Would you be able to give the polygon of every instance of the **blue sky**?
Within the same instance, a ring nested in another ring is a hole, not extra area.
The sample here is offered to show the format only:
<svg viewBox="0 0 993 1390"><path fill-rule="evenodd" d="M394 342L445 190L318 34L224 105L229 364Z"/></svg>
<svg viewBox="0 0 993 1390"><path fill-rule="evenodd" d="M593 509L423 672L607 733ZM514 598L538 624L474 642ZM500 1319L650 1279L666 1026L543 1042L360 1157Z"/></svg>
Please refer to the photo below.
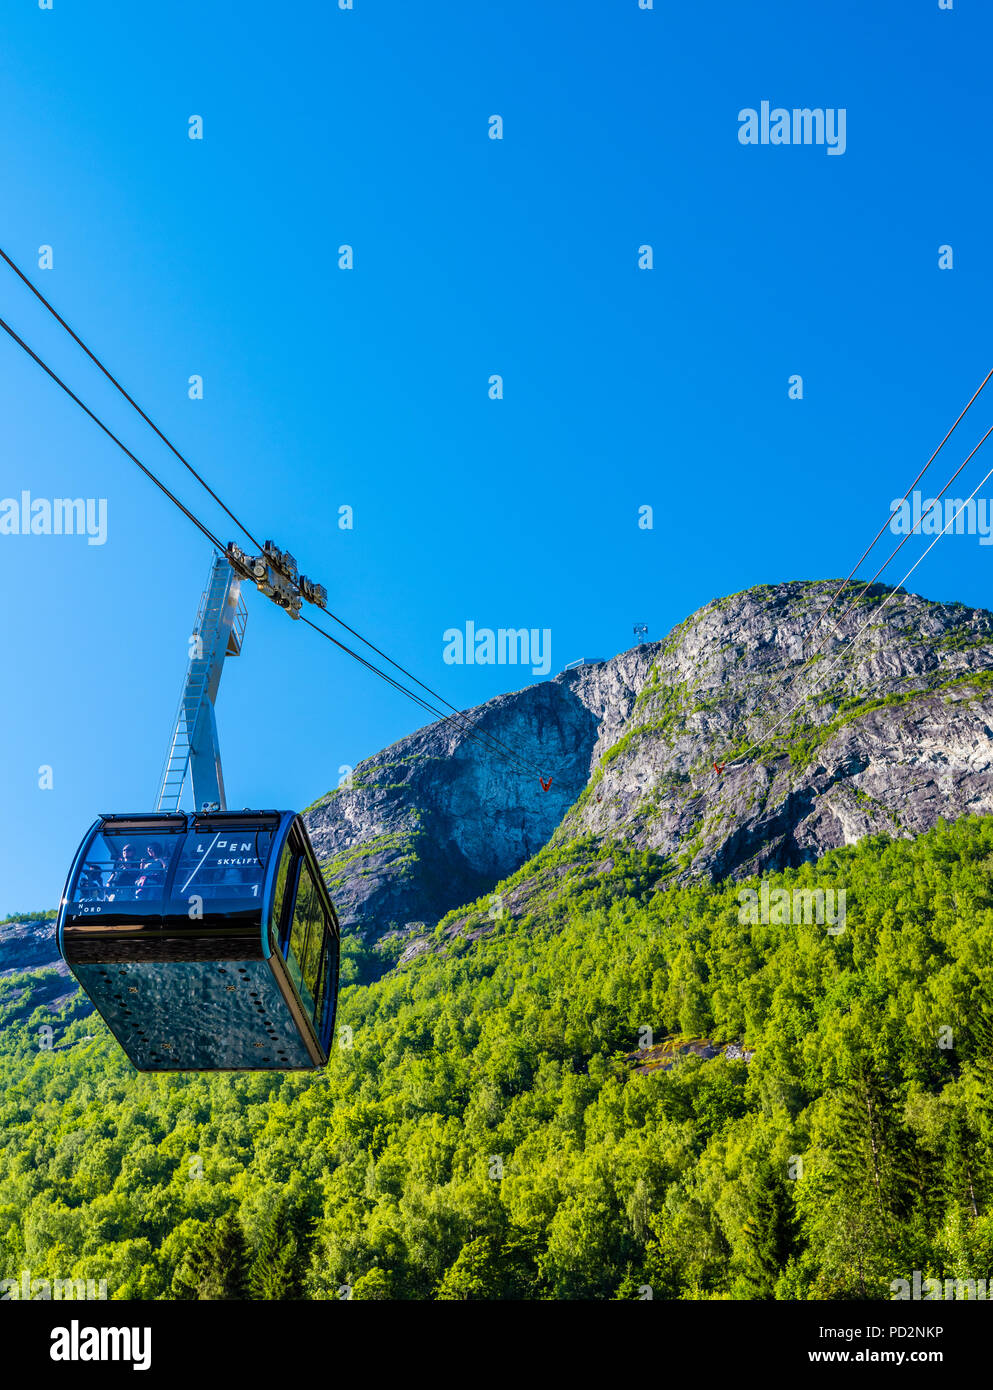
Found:
<svg viewBox="0 0 993 1390"><path fill-rule="evenodd" d="M342 12L330 1L149 6L19 0L6 8L0 58L0 242L255 532L275 538L328 588L330 606L462 707L534 679L519 667L444 665L443 631L464 625L550 628L553 672L578 655L610 655L629 646L635 620L657 637L710 598L761 582L845 574L993 362L988 335L992 12L972 0L786 4L573 3L359 0ZM0 342L1 496L107 498L108 539L2 535L5 655L0 911L55 906L72 851L96 813L152 804L210 550L206 542L11 342ZM419 725L418 710L252 592L245 653L226 668L217 709L230 803L303 807L336 783L338 772ZM181 496L232 539L230 525L5 267L0 312ZM737 113L761 104L847 110L847 148L741 146ZM946 537L909 585L926 596L988 606L990 550L974 536ZM993 420L993 386L934 468L937 486ZM637 269L638 246L653 246L654 270ZM190 375L203 375L204 400L187 399ZM804 400L787 399L790 375L803 375ZM354 270L337 269L342 243L354 246ZM339 506L354 508L354 530L337 528ZM503 116L504 140L488 139L490 115ZM489 400L489 377L504 377L504 400ZM187 138L192 114L204 118L204 140ZM53 247L53 269L38 270L39 246ZM953 246L954 270L937 268L943 244ZM654 507L654 530L636 525L644 504ZM52 789L38 788L40 766L52 766Z"/></svg>

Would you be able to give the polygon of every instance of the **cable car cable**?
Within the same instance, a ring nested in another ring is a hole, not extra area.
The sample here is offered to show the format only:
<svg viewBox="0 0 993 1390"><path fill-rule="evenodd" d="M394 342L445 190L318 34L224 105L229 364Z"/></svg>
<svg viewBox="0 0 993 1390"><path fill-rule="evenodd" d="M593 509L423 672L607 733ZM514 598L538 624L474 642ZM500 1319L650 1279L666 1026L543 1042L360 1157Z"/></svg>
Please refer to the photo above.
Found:
<svg viewBox="0 0 993 1390"><path fill-rule="evenodd" d="M81 399L13 329L4 319L0 318L0 326L46 373L64 392L122 451L202 533L218 551L223 553L227 547L123 442ZM347 654L419 705L436 719L455 723L470 739L485 751L507 762L508 758L495 746L484 741L490 737L469 723L466 716L452 706L457 719L438 710L325 631L308 619L302 620L324 635ZM532 774L535 769L525 763L509 749L518 770Z"/></svg>
<svg viewBox="0 0 993 1390"><path fill-rule="evenodd" d="M131 460L187 517L219 550L224 551L224 545L151 470L146 467L131 451L39 356L10 326L6 321L0 318L0 326L99 427Z"/></svg>
<svg viewBox="0 0 993 1390"><path fill-rule="evenodd" d="M814 630L822 623L839 596L845 589L860 566L875 546L880 537L891 523L902 505L909 497L913 490L929 468L993 376L992 367L935 450L910 485L903 497L880 528L869 545L854 565L834 596L830 600Z"/></svg>
<svg viewBox="0 0 993 1390"><path fill-rule="evenodd" d="M834 604L847 587L859 566L869 554L908 498L916 485L920 481L993 376L992 367L897 505L824 608L811 633L811 638L826 620ZM872 583L878 578L923 520L923 515L913 529L896 548L884 564L862 588L843 613L832 621L832 629L836 630L838 625L853 609ZM824 636L799 669L787 677L784 671L777 679L777 683L785 681L778 693L785 694L804 673L820 653L829 633ZM944 494L992 432L988 431L940 490Z"/></svg>
<svg viewBox="0 0 993 1390"><path fill-rule="evenodd" d="M837 634L837 627L854 609L870 587L888 567L903 547L911 538L928 515L935 510L936 500L917 521L871 578L864 582L861 588L842 613L832 622L832 628ZM786 679L779 693L784 694L800 679L811 664L815 661L830 633L829 631L821 640L800 668ZM941 488L938 495L943 496L993 432L992 425Z"/></svg>
<svg viewBox="0 0 993 1390"><path fill-rule="evenodd" d="M262 549L260 542L225 504L197 470L190 463L125 389L117 379L71 327L30 279L1 247L0 256L80 347L142 418L219 505L230 518L258 549ZM993 375L992 367L944 437L908 488L900 502L891 512L822 612L813 632L823 624L834 605L848 586L859 566L870 553L903 504L931 465L981 393ZM0 320L0 324L66 392L124 451L161 490L166 493L221 551L226 549L193 515L121 442L83 403L61 380L13 331L7 324ZM431 695L455 713L459 719L465 719L464 714L437 692L416 677L406 668L391 658L376 645L329 610L325 610L334 621ZM337 646L389 682L411 698L415 698L411 692L389 678L370 663L366 662L344 644L335 642ZM840 618L835 623L842 620L852 609L869 586L888 565L909 538L910 532L872 579L868 581ZM494 735L482 734L483 738L490 740L488 746L494 754L498 745L514 758L518 758L511 749ZM799 671L788 679L786 690L802 675L821 648L822 642ZM450 718L440 714L425 702L418 699L417 704L442 718ZM333 641L330 635L309 620L305 620L312 627ZM944 491L961 471L965 464L964 462L945 486ZM988 436L988 432L965 461L971 458Z"/></svg>
<svg viewBox="0 0 993 1390"><path fill-rule="evenodd" d="M0 256L140 416L166 445L249 540L261 551L263 545L223 501L196 469L148 415L98 357L78 335L31 280L0 246ZM434 690L330 610L324 609L334 621L457 715L462 716L462 712L438 692ZM483 734L495 747L499 746L515 759L519 755L495 735ZM83 405L54 374L50 373L78 403ZM45 365L33 352L32 355L40 365ZM214 540L219 549L224 550L224 546ZM21 340L16 340L29 351ZM351 651L343 645L342 650Z"/></svg>
<svg viewBox="0 0 993 1390"><path fill-rule="evenodd" d="M851 612L868 589L880 576L929 515L937 508L937 496L932 505L917 521L871 578L865 582L855 597L836 622L841 622ZM993 432L992 425L939 491L938 497L943 496Z"/></svg>
<svg viewBox="0 0 993 1390"><path fill-rule="evenodd" d="M78 335L28 277L0 247L0 256L10 267L134 409L218 504L241 531L261 551L262 545L226 505L201 475L138 404L106 366Z"/></svg>
<svg viewBox="0 0 993 1390"><path fill-rule="evenodd" d="M993 475L992 467L955 513L945 524L942 530L902 578L898 585L894 587L881 605L853 637L843 639L843 645L851 644L852 650L860 638L879 616L902 588L906 581L963 512L968 503L974 499L979 490ZM763 736L763 742L809 699L813 691L810 691L778 720ZM760 745L752 744L736 759L735 763ZM842 652L831 661L833 666L841 658Z"/></svg>

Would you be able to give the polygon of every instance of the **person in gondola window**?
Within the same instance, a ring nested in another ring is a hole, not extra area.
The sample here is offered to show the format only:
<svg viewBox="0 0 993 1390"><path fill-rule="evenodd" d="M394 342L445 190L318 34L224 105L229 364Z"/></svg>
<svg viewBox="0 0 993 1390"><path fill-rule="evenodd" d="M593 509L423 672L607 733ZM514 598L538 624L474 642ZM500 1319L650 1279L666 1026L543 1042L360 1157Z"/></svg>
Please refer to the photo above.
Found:
<svg viewBox="0 0 993 1390"><path fill-rule="evenodd" d="M98 899L102 897L104 888L102 873L98 865L90 863L84 865L80 875L78 890L78 897L86 899Z"/></svg>
<svg viewBox="0 0 993 1390"><path fill-rule="evenodd" d="M146 855L141 864L143 872L156 871L165 872L166 866L161 845L157 842L151 842L146 848Z"/></svg>
<svg viewBox="0 0 993 1390"><path fill-rule="evenodd" d="M150 842L146 848L146 854L140 865L141 872L136 881L137 897L142 898L160 897L164 886L167 866L163 854L161 845L157 842Z"/></svg>
<svg viewBox="0 0 993 1390"><path fill-rule="evenodd" d="M119 861L108 879L107 888L113 890L115 896L127 896L127 890L133 890L137 881L140 870L140 864L134 846L129 843L122 847Z"/></svg>

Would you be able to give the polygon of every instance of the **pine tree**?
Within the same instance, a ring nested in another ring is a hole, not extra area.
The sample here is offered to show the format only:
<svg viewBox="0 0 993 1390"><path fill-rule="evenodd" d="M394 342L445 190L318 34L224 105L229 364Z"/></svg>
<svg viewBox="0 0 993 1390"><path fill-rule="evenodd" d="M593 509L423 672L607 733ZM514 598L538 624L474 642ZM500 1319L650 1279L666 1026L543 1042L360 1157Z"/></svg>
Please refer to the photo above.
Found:
<svg viewBox="0 0 993 1390"><path fill-rule="evenodd" d="M213 1230L209 1224L203 1224L200 1230L186 1249L173 1275L171 1286L171 1293L174 1298L184 1300L195 1300L200 1298L200 1287L206 1280L210 1270L212 1258Z"/></svg>
<svg viewBox="0 0 993 1390"><path fill-rule="evenodd" d="M953 1110L945 1133L944 1156L944 1173L949 1208L953 1211L965 1210L974 1221L979 1216L979 1180L983 1164L978 1135L970 1124L962 1106L956 1105Z"/></svg>
<svg viewBox="0 0 993 1390"><path fill-rule="evenodd" d="M854 1078L842 1088L834 1145L833 1166L838 1184L845 1187L851 1195L864 1197L876 1210L889 1241L893 1239L895 1225L909 1214L916 1201L924 1197L926 1184L921 1169L921 1160L903 1121L897 1096L871 1065L862 1063Z"/></svg>
<svg viewBox="0 0 993 1390"><path fill-rule="evenodd" d="M761 1166L747 1192L746 1201L747 1214L742 1227L747 1253L743 1277L757 1299L772 1299L775 1294L775 1285L794 1249L796 1234L795 1214L791 1195L783 1181L777 1178L770 1165Z"/></svg>
<svg viewBox="0 0 993 1390"><path fill-rule="evenodd" d="M249 1298L264 1301L292 1300L300 1295L297 1266L298 1240L288 1213L285 1199L280 1199L269 1214L247 1276L246 1286Z"/></svg>
<svg viewBox="0 0 993 1390"><path fill-rule="evenodd" d="M242 1299L245 1295L244 1289L246 1258L244 1237L238 1219L230 1212L211 1224L205 1224L183 1257L175 1272L172 1283L172 1295L178 1299L212 1301Z"/></svg>

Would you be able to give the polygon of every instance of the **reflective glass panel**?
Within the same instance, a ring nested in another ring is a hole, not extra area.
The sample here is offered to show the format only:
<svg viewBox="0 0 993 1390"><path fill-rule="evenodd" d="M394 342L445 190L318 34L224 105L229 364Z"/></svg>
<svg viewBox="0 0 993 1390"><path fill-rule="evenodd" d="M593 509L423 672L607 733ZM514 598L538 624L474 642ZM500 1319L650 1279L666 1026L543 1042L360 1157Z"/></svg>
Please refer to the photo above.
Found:
<svg viewBox="0 0 993 1390"><path fill-rule="evenodd" d="M243 900L247 902L261 898L265 867L272 838L272 831L248 829L209 831L192 831L185 838L172 889L172 898L184 900L195 894L207 900L219 898Z"/></svg>
<svg viewBox="0 0 993 1390"><path fill-rule="evenodd" d="M157 827L149 831L104 829L96 834L90 843L70 891L69 900L74 903L162 901L168 873L182 841L182 832Z"/></svg>
<svg viewBox="0 0 993 1390"><path fill-rule="evenodd" d="M290 871L293 860L293 853L289 839L287 840L281 856L274 887L270 931L273 948L281 949L280 944L283 921L283 914L287 891L290 884Z"/></svg>
<svg viewBox="0 0 993 1390"><path fill-rule="evenodd" d="M315 999L319 979L324 930L324 915L305 860L301 865L287 960L293 980L312 1019L315 1014Z"/></svg>

